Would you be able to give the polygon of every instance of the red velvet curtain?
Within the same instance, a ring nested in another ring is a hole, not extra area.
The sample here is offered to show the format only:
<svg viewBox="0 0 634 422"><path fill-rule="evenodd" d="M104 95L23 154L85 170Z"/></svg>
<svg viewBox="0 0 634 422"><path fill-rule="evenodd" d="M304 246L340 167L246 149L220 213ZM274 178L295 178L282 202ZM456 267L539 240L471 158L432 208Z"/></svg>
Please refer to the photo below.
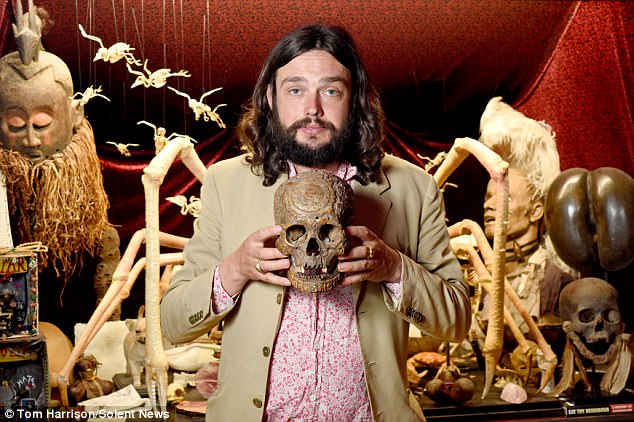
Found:
<svg viewBox="0 0 634 422"><path fill-rule="evenodd" d="M634 44L634 8L630 2L606 2L580 2L552 56L533 85L514 105L524 113L536 119L548 121L556 131L562 168L578 167L592 169L604 166L616 167L634 176L634 70L633 66Z"/></svg>
<svg viewBox="0 0 634 422"><path fill-rule="evenodd" d="M280 1L273 7L263 7L260 2L229 0L223 2L134 0L95 0L69 1L45 0L38 2L51 16L43 42L47 50L63 58L73 73L77 92L101 85L111 101L95 98L86 107L87 118L93 124L99 155L102 161L105 186L111 202L110 219L119 229L123 251L132 233L144 226L144 201L140 175L153 155L152 128L136 123L144 119L171 132L186 133L198 140L196 150L206 164L239 154L233 131L243 103L248 99L264 56L279 38L302 23L320 21L342 25L350 31L381 94L389 122L385 150L422 166L439 151L447 151L456 136L478 137L479 116L490 98L499 95L529 116L549 123L556 130L562 168L614 166L634 175L633 74L634 10L633 2L611 2L468 0L458 2L409 0L360 4L354 0L306 2ZM228 104L218 110L229 127L225 130L193 119L184 99L165 89L129 88L135 77L126 71L123 61L112 63L92 60L99 44L78 35L78 23L102 40L106 48L118 41L128 41L137 58L148 59L149 68L189 69L191 78L171 78L169 84L197 99L201 93L220 86L222 90L207 97L208 105ZM451 178L459 187L445 191L446 208L451 223L466 217L481 220L481 204L488 176L471 158ZM162 197L198 195L199 185L180 163L175 164L162 185ZM193 218L181 215L179 207L164 200L160 207L162 231L190 236ZM13 0L0 9L0 49L4 54L15 49L11 29ZM110 142L141 143L142 148L131 147L132 157L123 157Z"/></svg>

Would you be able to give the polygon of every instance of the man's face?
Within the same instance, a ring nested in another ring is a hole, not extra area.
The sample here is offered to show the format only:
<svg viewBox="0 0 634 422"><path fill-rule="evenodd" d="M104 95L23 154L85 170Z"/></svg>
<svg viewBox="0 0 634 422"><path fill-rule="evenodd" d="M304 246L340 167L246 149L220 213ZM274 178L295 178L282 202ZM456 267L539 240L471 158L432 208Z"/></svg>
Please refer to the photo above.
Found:
<svg viewBox="0 0 634 422"><path fill-rule="evenodd" d="M350 72L330 54L321 50L312 50L298 56L277 71L275 82L275 94L270 86L267 91L267 99L279 121L281 128L293 135L298 146L316 151L331 144L340 131L346 130L350 115L352 94L352 84Z"/></svg>
<svg viewBox="0 0 634 422"><path fill-rule="evenodd" d="M515 168L509 168L508 178L509 184L509 208L508 219L507 240L510 241L518 238L527 233L532 226L537 226L541 215L541 208L536 213L535 206L530 198L530 194L529 185L523 172ZM494 236L494 220L496 208L496 201L497 193L495 189L495 185L493 181L489 181L485 197L484 208L484 227L487 238L492 239ZM521 239L525 242L533 239ZM533 236L537 237L537 231Z"/></svg>
<svg viewBox="0 0 634 422"><path fill-rule="evenodd" d="M3 148L18 151L36 163L50 157L54 154L63 151L72 140L73 128L71 101L67 94L61 85L53 80L53 73L46 70L25 81L21 76L14 74L5 82L0 90L0 139Z"/></svg>

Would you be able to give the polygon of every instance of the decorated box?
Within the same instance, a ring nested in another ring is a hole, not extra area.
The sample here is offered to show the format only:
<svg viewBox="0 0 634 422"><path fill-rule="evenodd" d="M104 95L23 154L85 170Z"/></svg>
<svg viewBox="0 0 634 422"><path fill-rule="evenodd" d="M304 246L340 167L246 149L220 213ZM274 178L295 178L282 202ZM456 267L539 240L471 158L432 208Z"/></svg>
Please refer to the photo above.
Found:
<svg viewBox="0 0 634 422"><path fill-rule="evenodd" d="M10 339L28 338L38 335L38 279L37 256L35 252L13 252L0 255L0 342Z"/></svg>
<svg viewBox="0 0 634 422"><path fill-rule="evenodd" d="M27 339L13 339L0 342L0 408L25 409L42 409L47 408L50 402L50 384L46 342L43 335L38 335ZM7 415L6 410L2 415Z"/></svg>

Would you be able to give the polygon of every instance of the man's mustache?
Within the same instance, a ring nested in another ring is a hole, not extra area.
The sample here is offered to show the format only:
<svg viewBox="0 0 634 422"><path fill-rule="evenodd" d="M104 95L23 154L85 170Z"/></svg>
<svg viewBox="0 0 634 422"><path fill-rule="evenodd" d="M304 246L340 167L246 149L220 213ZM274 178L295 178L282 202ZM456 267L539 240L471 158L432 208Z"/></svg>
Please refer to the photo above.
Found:
<svg viewBox="0 0 634 422"><path fill-rule="evenodd" d="M297 130L310 124L317 124L334 132L336 129L332 123L319 118L312 118L308 117L303 119L302 119L295 122L288 127L287 132L291 135L296 135Z"/></svg>

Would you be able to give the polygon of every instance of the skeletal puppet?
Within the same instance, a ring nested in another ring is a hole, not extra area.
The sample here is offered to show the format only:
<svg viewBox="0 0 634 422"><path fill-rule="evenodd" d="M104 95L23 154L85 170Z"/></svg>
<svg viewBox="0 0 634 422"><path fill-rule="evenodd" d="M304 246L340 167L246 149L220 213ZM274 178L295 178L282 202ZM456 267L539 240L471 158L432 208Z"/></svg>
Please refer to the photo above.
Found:
<svg viewBox="0 0 634 422"><path fill-rule="evenodd" d="M152 127L154 130L154 140L156 152L155 153L156 155L166 146L168 142L174 138L184 138L194 143L198 142L192 138L186 135L182 135L174 132L166 137L166 129L163 127L159 127L149 122L143 120L136 123L139 124L143 124Z"/></svg>
<svg viewBox="0 0 634 422"><path fill-rule="evenodd" d="M432 159L429 158L418 154L417 155L418 158L423 159L428 162L424 165L424 170L428 171L428 172L440 165L445 159L446 158L448 153L443 151L441 151Z"/></svg>
<svg viewBox="0 0 634 422"><path fill-rule="evenodd" d="M165 198L169 201L177 205L181 206L181 214L184 215L190 214L195 217L199 217L201 208L201 200L195 196L191 196L188 201L186 197L182 195L177 195L177 196Z"/></svg>
<svg viewBox="0 0 634 422"><path fill-rule="evenodd" d="M104 95L101 94L102 90L101 86L94 88L90 86L83 92L78 92L73 95L72 100L79 96L80 97L79 104L82 107L86 105L91 98L100 97L110 101L110 99Z"/></svg>
<svg viewBox="0 0 634 422"><path fill-rule="evenodd" d="M195 120L199 120L202 115L205 122L209 121L216 122L220 128L227 128L217 112L218 107L226 106L226 104L219 104L212 110L210 106L204 103L203 104L203 99L207 96L221 89L219 88L214 89L203 94L198 101L192 98L187 94L168 86L169 89L182 96L188 99L188 105L195 115Z"/></svg>
<svg viewBox="0 0 634 422"><path fill-rule="evenodd" d="M136 50L128 44L123 42L117 42L107 49L100 38L93 35L87 34L82 25L78 23L79 30L83 37L99 43L100 47L92 61L104 60L104 62L115 63L122 59L126 60L127 64L133 64L139 67L142 63L134 57L131 51Z"/></svg>
<svg viewBox="0 0 634 422"><path fill-rule="evenodd" d="M118 143L110 141L109 141L105 143L107 144L111 144L115 146L120 154L126 157L130 157L131 155L130 150L129 152L128 148L133 146L137 147L141 145L137 144L128 144Z"/></svg>
<svg viewBox="0 0 634 422"><path fill-rule="evenodd" d="M134 88L142 84L146 88L154 87L155 88L160 88L166 85L168 77L176 76L189 77L191 76L187 70L181 70L174 73L168 68L162 68L152 72L147 67L147 59L143 62L143 67L145 74L139 71L132 69L129 63L125 63L129 72L138 76L130 87Z"/></svg>

